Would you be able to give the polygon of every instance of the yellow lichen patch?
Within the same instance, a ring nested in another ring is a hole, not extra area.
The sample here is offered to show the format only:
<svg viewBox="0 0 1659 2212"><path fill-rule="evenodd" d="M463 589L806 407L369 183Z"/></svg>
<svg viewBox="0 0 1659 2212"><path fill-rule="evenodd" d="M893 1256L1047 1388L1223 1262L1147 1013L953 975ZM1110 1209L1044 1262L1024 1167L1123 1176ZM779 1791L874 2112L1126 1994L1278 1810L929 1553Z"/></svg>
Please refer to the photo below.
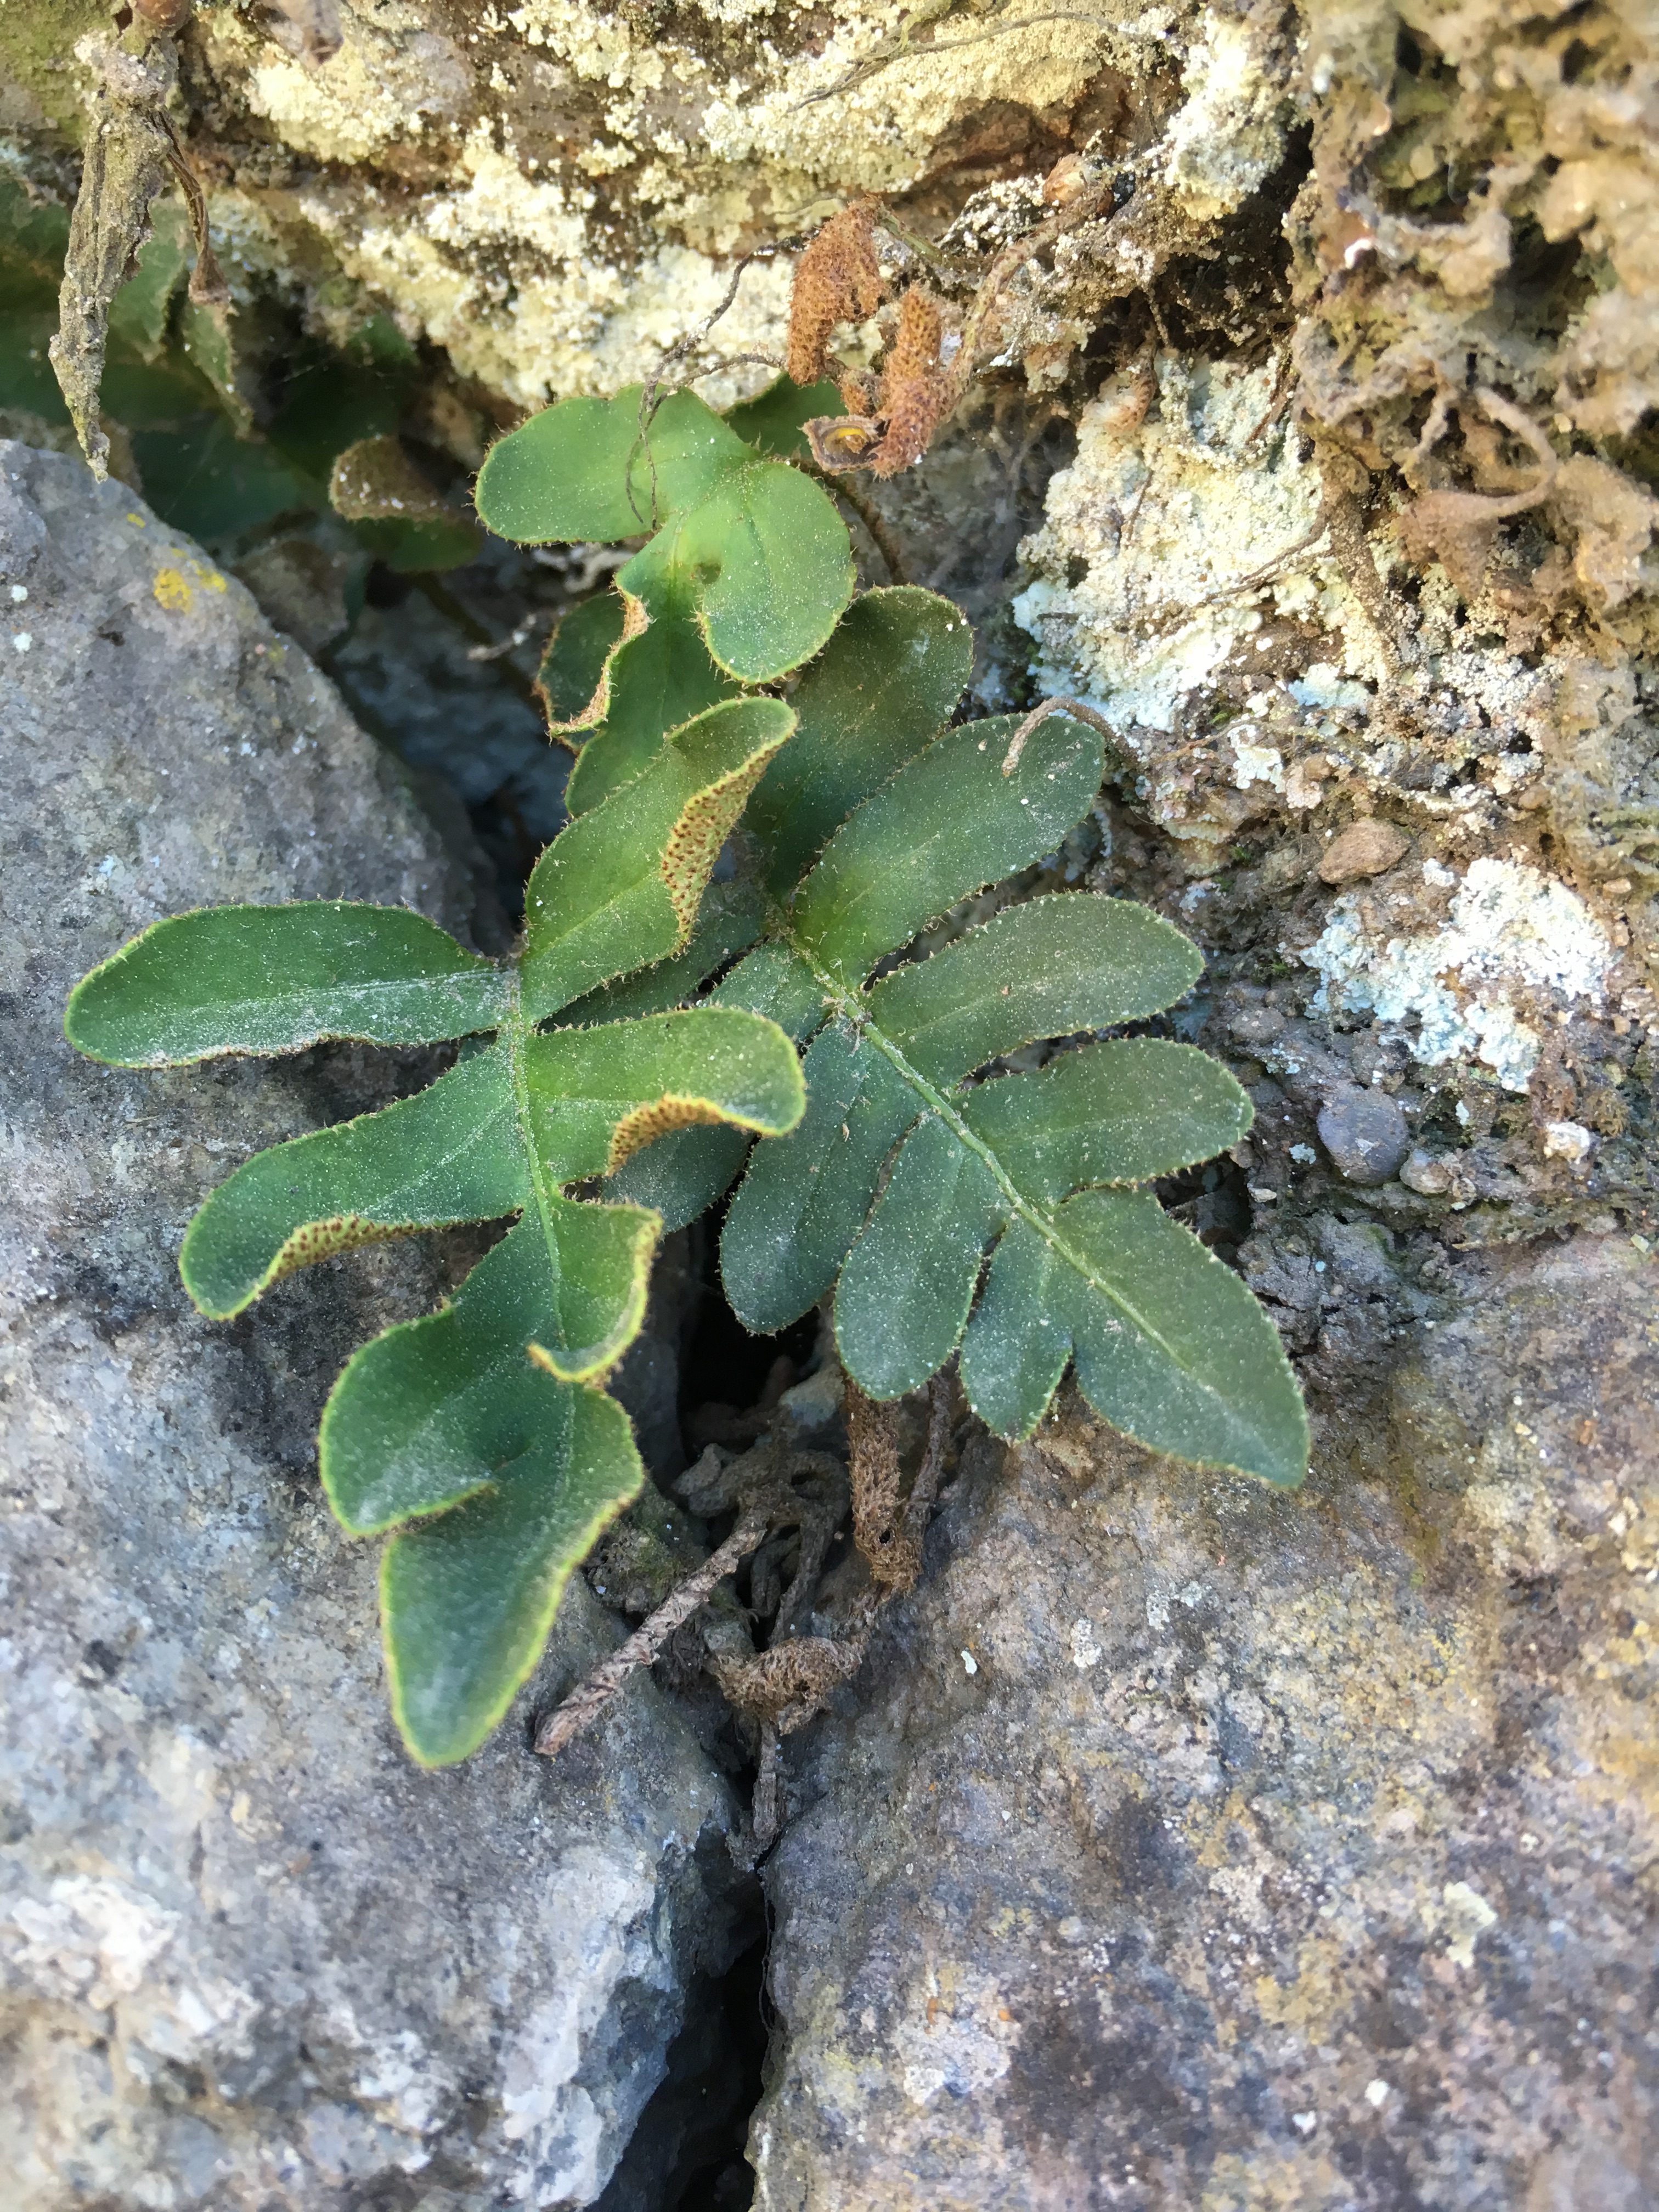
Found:
<svg viewBox="0 0 1659 2212"><path fill-rule="evenodd" d="M1211 1811L1204 1825L1208 1833L1196 1832L1189 1836L1197 1865L1210 1871L1227 1866L1232 1831L1236 1826L1251 1833L1255 1828L1246 1794L1235 1787L1219 1808Z"/></svg>
<svg viewBox="0 0 1659 2212"><path fill-rule="evenodd" d="M1218 2159L1210 2171L1195 2212L1325 2212L1352 2199L1345 2179L1322 2151L1311 2148L1267 2151L1254 2148L1248 2158L1231 2152Z"/></svg>
<svg viewBox="0 0 1659 2212"><path fill-rule="evenodd" d="M1464 1881L1443 1884L1439 1905L1423 1911L1425 1923L1433 1933L1445 1932L1447 1956L1457 1968L1467 1970L1474 1965L1474 1947L1480 1936L1498 1924L1499 1916L1486 1899Z"/></svg>
<svg viewBox="0 0 1659 2212"><path fill-rule="evenodd" d="M417 1224L380 1223L357 1214L348 1214L307 1224L291 1234L276 1254L262 1287L267 1287L293 1273L330 1257L380 1241L386 1241L414 1233Z"/></svg>
<svg viewBox="0 0 1659 2212"><path fill-rule="evenodd" d="M701 792L689 803L668 838L661 862L661 873L677 915L679 931L673 951L681 951L689 941L704 890L721 848L758 781L782 741L759 750L738 769Z"/></svg>
<svg viewBox="0 0 1659 2212"><path fill-rule="evenodd" d="M466 107L472 76L461 48L434 29L403 38L366 23L360 15L346 12L341 16L342 45L324 70L309 66L264 43L258 50L246 79L248 105L276 127L285 142L323 160L362 161L386 148L453 125Z"/></svg>
<svg viewBox="0 0 1659 2212"><path fill-rule="evenodd" d="M224 593L228 587L224 575L197 556L179 553L176 557L180 565L166 565L159 570L151 586L157 603L170 613L187 614L193 605L196 588Z"/></svg>
<svg viewBox="0 0 1659 2212"><path fill-rule="evenodd" d="M1272 1973L1258 1977L1252 1988L1261 2017L1273 2025L1294 2029L1316 2044L1329 2039L1352 2003L1352 1991L1345 1980L1343 1946L1334 1938L1319 1936L1303 1943L1298 1955L1297 1980L1285 1986Z"/></svg>
<svg viewBox="0 0 1659 2212"><path fill-rule="evenodd" d="M697 1125L716 1125L726 1118L707 1100L669 1093L653 1102L634 1109L618 1123L613 1133L605 1173L612 1175L629 1156L659 1138L678 1129Z"/></svg>

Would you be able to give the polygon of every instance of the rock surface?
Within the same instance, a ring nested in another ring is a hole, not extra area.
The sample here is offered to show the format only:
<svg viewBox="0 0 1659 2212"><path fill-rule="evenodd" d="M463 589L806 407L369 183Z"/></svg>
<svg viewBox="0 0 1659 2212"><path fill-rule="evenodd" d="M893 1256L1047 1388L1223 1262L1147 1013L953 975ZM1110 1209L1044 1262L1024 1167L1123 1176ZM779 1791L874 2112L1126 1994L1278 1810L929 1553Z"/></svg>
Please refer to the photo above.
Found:
<svg viewBox="0 0 1659 2212"><path fill-rule="evenodd" d="M599 0L529 0L512 9L479 9L470 0L339 0L340 48L319 66L294 50L280 12L200 8L180 39L188 93L218 148L212 220L236 246L226 262L240 298L266 287L305 298L315 326L343 335L371 298L392 305L406 337L424 334L448 352L474 404L481 385L524 404L579 389L610 390L652 373L662 348L710 315L721 301L732 258L776 233L792 236L857 191L927 192L952 170L981 185L1024 165L1041 170L1122 106L1117 61L1157 59L1168 38L1164 21L1115 0L1106 21L1017 21L964 52L901 58L890 0L838 0L830 9L719 0L675 15L617 9ZM0 125L26 145L79 135L89 62L73 49L110 28L101 0L19 0L0 26ZM787 301L787 267L761 263L720 326L723 350L775 348Z"/></svg>
<svg viewBox="0 0 1659 2212"><path fill-rule="evenodd" d="M1637 2212L1659 2197L1659 2087L1652 1841L1659 1806L1659 1456L1648 1411L1659 1392L1659 1264L1622 1236L1577 1236L1557 1244L1465 1256L1442 1291L1440 1327L1418 1328L1358 1442L1326 1423L1308 1492L1291 1498L1149 1460L1074 1410L1023 1449L970 1444L916 1594L899 1608L842 1707L796 1754L795 1817L769 1868L783 2057L750 2135L764 2212Z"/></svg>
<svg viewBox="0 0 1659 2212"><path fill-rule="evenodd" d="M526 1754L526 1726L613 1632L578 1578L544 1670L492 1745L455 1772L420 1775L400 1752L387 1715L376 1626L374 1553L338 1535L314 1486L313 1437L323 1396L351 1348L387 1322L431 1307L462 1261L439 1246L390 1246L313 1271L228 1328L192 1314L172 1262L187 1216L231 1164L260 1145L380 1101L417 1063L349 1050L155 1076L99 1069L69 1051L59 1020L73 979L154 917L205 902L341 895L408 903L465 931L471 878L307 661L267 626L244 591L113 483L97 489L78 460L1 444L0 980L6 1047L3 1321L5 1742L0 1831L0 2127L9 2207L320 2212L363 2204L582 2206L598 2197L662 2069L691 1978L726 1966L734 1923L728 1792L684 1728L647 1686L554 1771Z"/></svg>

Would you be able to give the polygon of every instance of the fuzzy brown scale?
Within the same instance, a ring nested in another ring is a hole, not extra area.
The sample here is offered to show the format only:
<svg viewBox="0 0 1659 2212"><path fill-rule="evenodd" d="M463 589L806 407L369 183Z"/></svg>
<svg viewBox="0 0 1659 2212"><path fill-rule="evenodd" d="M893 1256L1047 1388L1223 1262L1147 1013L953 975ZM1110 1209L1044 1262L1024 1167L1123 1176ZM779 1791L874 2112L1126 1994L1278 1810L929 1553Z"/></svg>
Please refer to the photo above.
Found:
<svg viewBox="0 0 1659 2212"><path fill-rule="evenodd" d="M420 1224L384 1224L357 1214L345 1214L306 1224L291 1234L274 1256L266 1280L270 1285L323 1260L377 1243L417 1233Z"/></svg>
<svg viewBox="0 0 1659 2212"><path fill-rule="evenodd" d="M547 715L550 736L571 751L580 750L580 745L570 744L568 733L596 727L605 720L610 712L613 669L619 649L643 635L650 624L644 601L618 586L617 593L623 607L623 624L620 635L606 656L593 695L580 714L563 721L556 719L547 691L538 680L534 688Z"/></svg>
<svg viewBox="0 0 1659 2212"><path fill-rule="evenodd" d="M805 1637L791 1638L750 1656L711 1652L706 1664L724 1694L744 1715L769 1723L786 1735L817 1711L833 1690L855 1674L867 1649L868 1629L847 1638Z"/></svg>
<svg viewBox="0 0 1659 2212"><path fill-rule="evenodd" d="M884 283L874 251L872 210L862 203L846 210L826 223L803 252L795 273L786 358L787 373L798 386L808 386L824 376L829 362L829 343L838 324L862 322L874 313L883 296Z"/></svg>
<svg viewBox="0 0 1659 2212"><path fill-rule="evenodd" d="M884 434L868 463L876 477L890 477L915 464L927 451L943 417L956 398L952 380L940 361L945 324L939 303L920 287L912 287L900 300L896 330L882 374L878 412L886 423Z"/></svg>
<svg viewBox="0 0 1659 2212"><path fill-rule="evenodd" d="M913 1588L921 1568L921 1546L907 1528L897 1431L892 1409L875 1403L849 1383L846 1399L846 1413L851 1451L850 1464L853 1522L855 1540L874 1580L884 1592L896 1593Z"/></svg>

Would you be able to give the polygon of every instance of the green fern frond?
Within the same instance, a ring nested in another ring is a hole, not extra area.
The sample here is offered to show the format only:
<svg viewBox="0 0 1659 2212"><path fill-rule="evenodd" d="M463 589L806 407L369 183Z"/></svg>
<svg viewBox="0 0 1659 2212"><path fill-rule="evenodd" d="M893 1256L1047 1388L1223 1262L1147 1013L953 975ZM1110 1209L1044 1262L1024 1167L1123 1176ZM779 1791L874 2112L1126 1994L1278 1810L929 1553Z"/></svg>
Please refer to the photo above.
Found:
<svg viewBox="0 0 1659 2212"><path fill-rule="evenodd" d="M1220 1064L1186 1044L1094 1035L1158 1014L1189 990L1202 969L1197 949L1149 909L1079 890L1011 907L931 956L890 964L950 908L1051 853L1092 805L1103 772L1099 738L1073 718L1054 714L1032 731L1012 773L1006 769L1014 717L944 727L967 675L969 639L959 612L926 592L895 590L861 598L793 693L799 730L760 782L748 811L767 917L752 946L702 1001L764 1013L804 1045L808 1109L794 1132L757 1146L731 1203L721 1239L722 1276L732 1306L754 1331L780 1330L833 1291L836 1343L849 1375L874 1399L914 1391L957 1352L966 1395L989 1426L1010 1438L1030 1435L1070 1364L1090 1402L1114 1425L1158 1450L1293 1486L1305 1472L1309 1433L1299 1394L1271 1322L1237 1277L1160 1207L1148 1184L1237 1143L1252 1119L1249 1099ZM748 1148L740 1132L686 1131L624 1169L614 1188L675 1221L691 1218L731 1187ZM1037 1072L995 1074L994 1064L1028 1045L1075 1039ZM732 939L709 942L711 975Z"/></svg>
<svg viewBox="0 0 1659 2212"><path fill-rule="evenodd" d="M418 915L340 902L204 910L157 923L78 984L65 1013L69 1040L94 1059L155 1067L238 1053L293 1053L329 1038L401 1045L494 1035L416 1096L255 1155L210 1195L188 1229L179 1261L185 1287L204 1314L228 1319L295 1270L368 1242L458 1223L520 1216L442 1314L393 1328L356 1354L333 1389L321 1426L320 1471L337 1516L352 1534L387 1534L382 1618L396 1718L416 1759L433 1765L463 1759L488 1735L538 1659L568 1574L643 1480L627 1415L599 1387L640 1330L661 1217L635 1202L592 1203L570 1194L668 1130L718 1125L778 1135L800 1118L805 1091L793 1043L765 1018L714 1006L538 1027L600 985L683 951L726 829L793 725L787 706L760 697L720 705L668 736L646 772L557 838L537 866L523 950L505 963L477 958Z"/></svg>

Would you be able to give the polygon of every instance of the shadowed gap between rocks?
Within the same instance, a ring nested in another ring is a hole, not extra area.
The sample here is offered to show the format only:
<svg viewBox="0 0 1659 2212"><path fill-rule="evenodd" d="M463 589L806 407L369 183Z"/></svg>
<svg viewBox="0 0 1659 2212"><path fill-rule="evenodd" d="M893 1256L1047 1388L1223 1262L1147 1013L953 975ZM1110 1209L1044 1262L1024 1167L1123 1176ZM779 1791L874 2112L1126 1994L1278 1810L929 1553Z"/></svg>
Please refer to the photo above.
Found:
<svg viewBox="0 0 1659 2212"><path fill-rule="evenodd" d="M764 2088L764 2073L775 2015L766 1990L769 1930L757 1887L739 1906L733 1963L722 1973L702 1975L689 1992L684 2026L668 2051L665 2076L641 2114L632 2138L594 2212L743 2212L753 2201L755 2178L745 2154L750 2124ZM717 1215L687 1233L687 1264L679 1273L680 1332L676 1422L665 1424L661 1404L629 1406L643 1439L654 1439L653 1471L660 1489L709 1438L749 1426L811 1365L819 1323L816 1313L775 1336L753 1336L738 1322L720 1290ZM732 1726L719 1723L715 1753L741 1802L753 1795L757 1769ZM733 1515L710 1523L711 1540L721 1540Z"/></svg>

